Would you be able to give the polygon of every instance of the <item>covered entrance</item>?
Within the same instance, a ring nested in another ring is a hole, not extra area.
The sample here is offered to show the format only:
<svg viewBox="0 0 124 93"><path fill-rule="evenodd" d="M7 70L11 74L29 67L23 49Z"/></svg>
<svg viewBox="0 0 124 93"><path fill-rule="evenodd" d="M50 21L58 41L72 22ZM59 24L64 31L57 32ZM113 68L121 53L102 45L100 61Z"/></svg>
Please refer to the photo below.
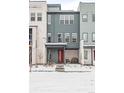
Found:
<svg viewBox="0 0 124 93"><path fill-rule="evenodd" d="M50 64L64 64L65 62L65 51L64 53L65 49L65 45L67 44L63 43L59 44L61 43L54 43L50 44L52 43L48 43L46 44L47 50L47 63Z"/></svg>

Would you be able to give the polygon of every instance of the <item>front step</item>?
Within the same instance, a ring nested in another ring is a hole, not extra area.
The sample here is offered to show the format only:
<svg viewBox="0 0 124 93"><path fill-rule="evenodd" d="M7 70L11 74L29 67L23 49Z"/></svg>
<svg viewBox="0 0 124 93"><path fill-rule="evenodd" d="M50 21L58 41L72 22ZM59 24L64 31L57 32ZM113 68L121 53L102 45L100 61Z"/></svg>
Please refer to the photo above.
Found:
<svg viewBox="0 0 124 93"><path fill-rule="evenodd" d="M56 70L58 72L64 72L64 64L57 64L56 67L55 71Z"/></svg>

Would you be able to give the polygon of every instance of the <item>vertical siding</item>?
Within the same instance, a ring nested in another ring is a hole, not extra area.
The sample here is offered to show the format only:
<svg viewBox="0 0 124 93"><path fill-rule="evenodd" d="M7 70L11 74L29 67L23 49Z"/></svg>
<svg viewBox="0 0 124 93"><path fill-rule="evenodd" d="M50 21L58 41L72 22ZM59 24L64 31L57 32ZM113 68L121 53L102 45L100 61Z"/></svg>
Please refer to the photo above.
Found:
<svg viewBox="0 0 124 93"><path fill-rule="evenodd" d="M52 33L52 41L53 43L57 43L57 33L63 33L63 42L65 42L64 39L64 33L70 33L70 41L71 39L71 34L73 33L77 33L77 38L78 36L77 41L78 42L74 43L72 42L68 43L66 48L79 48L79 43L80 37L79 28L80 30L79 25L80 25L79 16L80 16L79 13L73 13L74 16L74 24L69 25L65 24L59 24L59 17L61 13L60 14L56 13L52 14L54 13L51 13L52 17L51 15L52 19L51 17L51 23L52 24L48 25L48 33ZM61 14L68 15L65 13L66 14L63 13ZM72 13L68 14L70 13L67 14L71 15ZM50 14L49 12L48 14Z"/></svg>

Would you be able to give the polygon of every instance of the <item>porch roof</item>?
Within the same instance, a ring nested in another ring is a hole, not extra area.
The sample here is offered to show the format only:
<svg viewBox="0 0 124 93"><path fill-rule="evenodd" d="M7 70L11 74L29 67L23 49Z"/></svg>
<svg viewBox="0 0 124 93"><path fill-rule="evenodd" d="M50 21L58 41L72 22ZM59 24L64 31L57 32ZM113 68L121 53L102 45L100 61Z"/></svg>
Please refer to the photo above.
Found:
<svg viewBox="0 0 124 93"><path fill-rule="evenodd" d="M66 46L68 44L66 43L45 43L46 46Z"/></svg>

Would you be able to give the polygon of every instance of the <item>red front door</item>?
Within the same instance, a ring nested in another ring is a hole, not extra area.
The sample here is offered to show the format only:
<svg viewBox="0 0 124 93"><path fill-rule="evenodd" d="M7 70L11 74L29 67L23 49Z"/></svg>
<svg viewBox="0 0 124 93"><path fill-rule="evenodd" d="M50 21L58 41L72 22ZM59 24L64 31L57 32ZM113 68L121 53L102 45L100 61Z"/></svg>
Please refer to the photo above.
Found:
<svg viewBox="0 0 124 93"><path fill-rule="evenodd" d="M58 49L58 63L61 63L59 64L64 63L64 49Z"/></svg>

